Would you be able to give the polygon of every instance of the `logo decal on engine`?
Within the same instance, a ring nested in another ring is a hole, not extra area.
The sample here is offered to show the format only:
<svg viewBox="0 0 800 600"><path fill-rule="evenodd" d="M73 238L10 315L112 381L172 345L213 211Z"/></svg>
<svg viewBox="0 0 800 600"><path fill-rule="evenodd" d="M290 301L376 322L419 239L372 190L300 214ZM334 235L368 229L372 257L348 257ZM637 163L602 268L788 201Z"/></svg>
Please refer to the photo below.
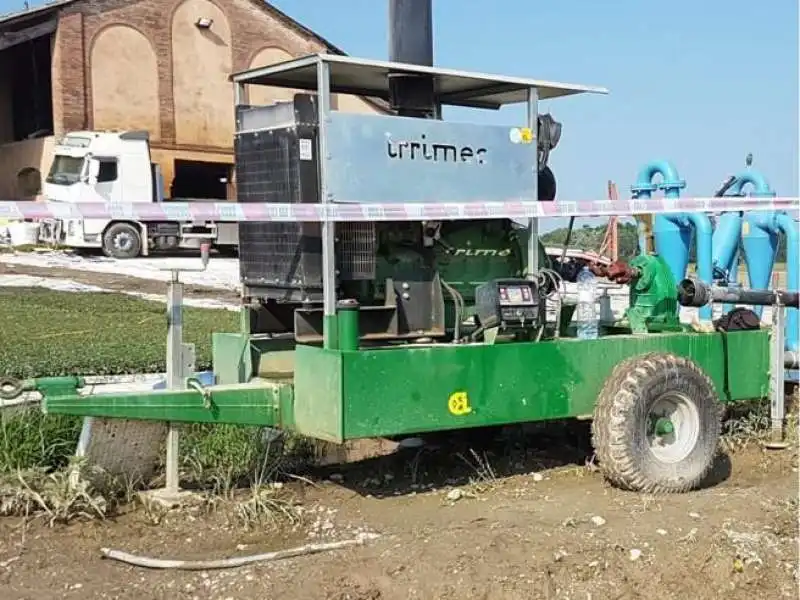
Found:
<svg viewBox="0 0 800 600"><path fill-rule="evenodd" d="M464 416L470 414L472 410L467 392L462 391L452 393L448 400L448 409L450 413L456 416Z"/></svg>
<svg viewBox="0 0 800 600"><path fill-rule="evenodd" d="M468 163L481 165L485 164L485 157L487 153L487 149L483 147L459 146L451 144L430 142L423 133L417 141L395 141L387 139L386 155L391 159L415 161L419 160L430 161L440 163Z"/></svg>
<svg viewBox="0 0 800 600"><path fill-rule="evenodd" d="M510 248L502 249L492 249L470 248L456 248L451 251L454 256L485 257L506 257L511 255L512 251Z"/></svg>

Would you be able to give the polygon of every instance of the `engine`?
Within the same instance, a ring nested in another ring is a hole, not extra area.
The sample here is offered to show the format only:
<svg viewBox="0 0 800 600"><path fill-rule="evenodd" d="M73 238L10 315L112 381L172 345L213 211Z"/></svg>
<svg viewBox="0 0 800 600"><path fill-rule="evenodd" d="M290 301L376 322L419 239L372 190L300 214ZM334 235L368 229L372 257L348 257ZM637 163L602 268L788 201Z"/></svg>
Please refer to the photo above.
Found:
<svg viewBox="0 0 800 600"><path fill-rule="evenodd" d="M362 339L380 341L421 338L444 338L450 336L456 321L472 314L477 286L487 281L522 277L526 264L527 230L520 230L511 220L424 222L335 223L335 256L337 272L337 297L357 300L361 306ZM240 222L240 273L245 297L259 310L255 333L294 333L295 339L309 344L322 339L322 258L321 227L319 223ZM260 107L237 106L238 132L235 139L238 202L319 203L318 165L315 152L317 137L317 110L315 96L297 93L293 101ZM539 120L539 180L540 200L549 201L555 198L556 180L545 161L560 138L560 125L544 114Z"/></svg>

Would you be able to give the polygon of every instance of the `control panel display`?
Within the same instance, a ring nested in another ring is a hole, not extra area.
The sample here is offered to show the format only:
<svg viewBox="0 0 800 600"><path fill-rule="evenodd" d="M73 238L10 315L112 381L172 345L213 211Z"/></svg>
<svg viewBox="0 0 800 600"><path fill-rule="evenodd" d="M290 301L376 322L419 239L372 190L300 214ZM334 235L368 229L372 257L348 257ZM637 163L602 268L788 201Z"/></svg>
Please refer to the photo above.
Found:
<svg viewBox="0 0 800 600"><path fill-rule="evenodd" d="M505 286L501 285L499 288L499 295L500 303L504 305L512 305L529 304L533 301L530 286Z"/></svg>
<svg viewBox="0 0 800 600"><path fill-rule="evenodd" d="M542 323L544 303L536 282L523 279L492 280L476 288L476 307L481 323L495 322L504 327L525 328L536 328Z"/></svg>

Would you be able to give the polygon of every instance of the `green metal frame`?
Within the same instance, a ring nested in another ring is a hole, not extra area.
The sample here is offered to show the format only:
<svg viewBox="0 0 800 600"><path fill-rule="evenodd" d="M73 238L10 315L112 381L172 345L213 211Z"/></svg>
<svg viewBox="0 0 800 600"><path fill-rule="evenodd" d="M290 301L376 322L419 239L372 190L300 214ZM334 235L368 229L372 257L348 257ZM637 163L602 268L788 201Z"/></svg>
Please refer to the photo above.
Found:
<svg viewBox="0 0 800 600"><path fill-rule="evenodd" d="M46 412L72 415L181 422L226 423L280 427L316 438L339 442L350 439L388 436L575 417L591 417L597 395L616 364L629 357L652 352L674 353L691 359L710 376L723 402L767 397L769 386L769 330L725 333L650 333L646 335L610 335L594 340L560 339L536 343L472 344L447 344L340 351L300 345L292 352L283 347L274 351L280 356L293 359L294 380L254 378L239 384L231 380L250 373L255 360L273 359L263 340L250 340L245 334L218 334L215 338L215 369L223 382L216 386L183 390L84 396L78 395L78 378L43 379L28 383L43 393L43 407Z"/></svg>

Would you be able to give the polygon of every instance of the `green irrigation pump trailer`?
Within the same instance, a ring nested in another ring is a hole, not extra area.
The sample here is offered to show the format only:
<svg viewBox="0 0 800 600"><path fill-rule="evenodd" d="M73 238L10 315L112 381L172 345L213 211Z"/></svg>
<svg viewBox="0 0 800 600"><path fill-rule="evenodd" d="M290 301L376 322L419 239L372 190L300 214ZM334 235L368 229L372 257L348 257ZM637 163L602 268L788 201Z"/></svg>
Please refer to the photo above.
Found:
<svg viewBox="0 0 800 600"><path fill-rule="evenodd" d="M597 339L578 339L573 318L575 303L561 293L561 280L569 276L548 260L538 240L538 217L582 214L578 207L555 202L555 178L546 160L560 138L561 125L538 110L539 101L582 93L605 93L605 89L433 68L430 3L393 0L391 6L391 63L318 54L234 75L237 129L235 137L238 201L225 217L240 221L241 331L213 335L214 385L204 386L192 375L190 347L182 342L180 283L176 274L169 286L168 389L84 396L79 376L4 382L4 396L38 390L45 412L100 418L169 423L167 489L177 490L177 423L218 423L265 426L337 443L362 438L399 438L436 432L569 418L593 418L593 441L601 469L610 481L625 488L649 492L679 492L698 487L712 465L721 429L721 408L727 402L771 397L776 434L781 439L783 426L783 306L797 306L797 294L750 291L744 302L776 305L777 327L733 332L699 331L678 321L679 302L738 301L730 295L691 280L678 283L660 256L643 254L622 270L632 282L629 307L621 321L603 323ZM494 109L519 102L528 106L525 128L446 122L440 118L443 105ZM353 94L385 100L394 114L347 114L331 108L332 94ZM252 84L303 90L292 101L268 106L248 106L247 91ZM620 205L645 213L672 210L654 199L645 203L607 203L607 214L621 214ZM513 223L520 215L529 218L527 228Z"/></svg>

